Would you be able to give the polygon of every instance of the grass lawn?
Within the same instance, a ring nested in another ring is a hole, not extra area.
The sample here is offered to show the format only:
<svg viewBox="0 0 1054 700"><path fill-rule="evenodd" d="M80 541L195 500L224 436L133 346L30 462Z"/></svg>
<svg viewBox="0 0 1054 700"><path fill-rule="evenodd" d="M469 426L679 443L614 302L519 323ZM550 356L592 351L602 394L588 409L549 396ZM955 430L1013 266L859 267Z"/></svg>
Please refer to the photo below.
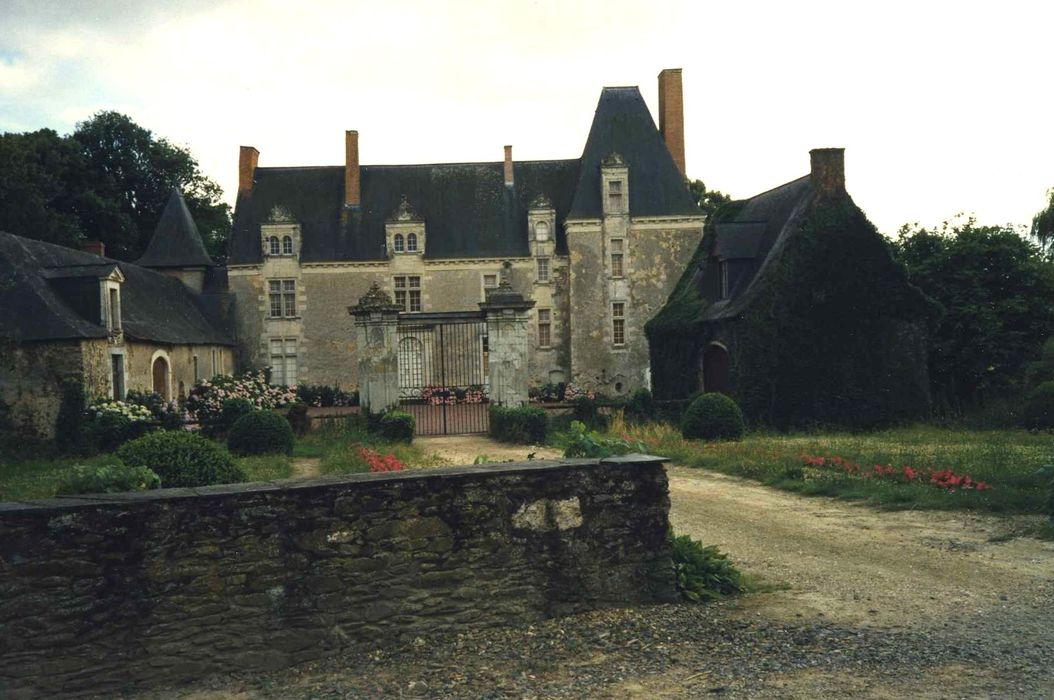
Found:
<svg viewBox="0 0 1054 700"><path fill-rule="evenodd" d="M1054 436L1015 430L993 431L970 431L921 426L861 434L841 433L791 434L751 434L736 442L709 443L683 440L677 430L663 423L632 427L615 424L610 432L642 441L651 453L668 457L675 463L748 478L779 488L808 495L821 495L860 500L890 508L955 509L1009 513L1042 513L1050 490L1049 477L1036 472L1054 460ZM837 469L805 466L802 457L840 457L860 465L864 475L875 465L909 466L926 472L948 470L992 485L988 490L943 489L927 483L904 483L892 479L847 474Z"/></svg>

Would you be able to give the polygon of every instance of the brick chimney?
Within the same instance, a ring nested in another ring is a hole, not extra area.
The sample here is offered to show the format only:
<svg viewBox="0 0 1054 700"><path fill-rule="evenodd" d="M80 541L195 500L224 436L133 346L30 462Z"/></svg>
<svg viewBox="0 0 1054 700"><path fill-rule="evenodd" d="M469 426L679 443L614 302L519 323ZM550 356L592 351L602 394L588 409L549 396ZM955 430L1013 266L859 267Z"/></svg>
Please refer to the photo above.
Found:
<svg viewBox="0 0 1054 700"><path fill-rule="evenodd" d="M256 148L249 146L241 146L239 158L239 176L238 195L251 192L253 186L255 173L259 157L259 152Z"/></svg>
<svg viewBox="0 0 1054 700"><path fill-rule="evenodd" d="M811 166L811 179L814 190L818 197L825 198L834 198L846 196L844 164L844 148L822 148L810 150Z"/></svg>
<svg viewBox="0 0 1054 700"><path fill-rule="evenodd" d="M681 69L663 69L658 76L659 90L659 128L669 151L682 176L686 176L682 82Z"/></svg>
<svg viewBox="0 0 1054 700"><path fill-rule="evenodd" d="M81 247L82 251L88 253L102 257L105 257L105 244L99 240L91 240L83 243Z"/></svg>
<svg viewBox="0 0 1054 700"><path fill-rule="evenodd" d="M514 185L514 180L512 154L512 145L504 145L504 184L510 187Z"/></svg>
<svg viewBox="0 0 1054 700"><path fill-rule="evenodd" d="M359 158L358 131L347 130L345 141L346 158L345 167L345 207L359 207L361 203L361 180Z"/></svg>

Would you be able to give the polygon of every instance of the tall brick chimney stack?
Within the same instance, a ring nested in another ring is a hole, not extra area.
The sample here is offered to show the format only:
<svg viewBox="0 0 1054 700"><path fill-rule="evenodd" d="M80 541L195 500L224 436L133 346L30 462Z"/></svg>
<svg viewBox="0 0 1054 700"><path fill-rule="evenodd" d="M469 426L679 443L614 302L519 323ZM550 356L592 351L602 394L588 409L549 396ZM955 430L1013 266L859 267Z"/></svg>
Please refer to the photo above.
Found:
<svg viewBox="0 0 1054 700"><path fill-rule="evenodd" d="M90 240L84 242L81 247L82 251L88 253L102 257L105 257L105 244L99 240Z"/></svg>
<svg viewBox="0 0 1054 700"><path fill-rule="evenodd" d="M811 179L814 190L820 198L838 198L846 195L844 160L844 148L823 148L810 150L811 166Z"/></svg>
<svg viewBox="0 0 1054 700"><path fill-rule="evenodd" d="M358 138L358 132L353 130L347 130L345 142L346 151L345 174L345 207L359 207L361 202L360 196L361 190Z"/></svg>
<svg viewBox="0 0 1054 700"><path fill-rule="evenodd" d="M681 69L663 69L658 76L659 90L659 124L660 130L669 151L682 176L686 176L682 82Z"/></svg>
<svg viewBox="0 0 1054 700"><path fill-rule="evenodd" d="M513 165L512 156L512 145L504 145L504 184L511 187L514 183Z"/></svg>
<svg viewBox="0 0 1054 700"><path fill-rule="evenodd" d="M254 182L255 171L257 167L259 156L259 151L255 148L251 146L241 146L239 157L239 177L238 194L248 193L252 190Z"/></svg>

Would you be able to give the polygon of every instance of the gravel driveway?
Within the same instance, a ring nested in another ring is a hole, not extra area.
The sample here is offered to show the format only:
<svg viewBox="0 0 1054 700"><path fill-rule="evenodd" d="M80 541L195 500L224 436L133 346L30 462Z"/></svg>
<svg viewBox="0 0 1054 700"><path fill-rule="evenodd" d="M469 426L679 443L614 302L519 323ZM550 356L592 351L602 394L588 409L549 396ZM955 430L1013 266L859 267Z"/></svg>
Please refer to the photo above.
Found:
<svg viewBox="0 0 1054 700"><path fill-rule="evenodd" d="M141 697L162 698L657 698L757 697L829 698L978 697L1054 698L1054 543L1025 538L1007 539L1007 520L987 516L926 512L886 512L821 498L807 498L699 470L670 467L672 518L676 530L717 545L771 590L706 606L674 605L600 611L525 627L474 632L453 638L420 639L405 647L338 657L263 676L215 678L191 688L154 692ZM476 454L502 454L498 448L476 443L465 448Z"/></svg>

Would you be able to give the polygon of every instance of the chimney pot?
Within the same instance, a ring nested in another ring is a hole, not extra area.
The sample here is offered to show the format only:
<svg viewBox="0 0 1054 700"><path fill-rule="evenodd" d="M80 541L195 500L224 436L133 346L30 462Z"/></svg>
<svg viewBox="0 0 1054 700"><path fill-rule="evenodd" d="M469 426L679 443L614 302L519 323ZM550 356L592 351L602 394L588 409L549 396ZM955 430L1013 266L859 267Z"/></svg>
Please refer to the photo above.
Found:
<svg viewBox="0 0 1054 700"><path fill-rule="evenodd" d="M105 257L105 244L99 240L91 240L83 243L81 247L83 252L88 253L102 257Z"/></svg>
<svg viewBox="0 0 1054 700"><path fill-rule="evenodd" d="M506 186L512 186L514 183L513 164L512 157L512 145L504 145L504 182Z"/></svg>
<svg viewBox="0 0 1054 700"><path fill-rule="evenodd" d="M844 164L844 148L821 148L810 150L811 168L811 179L814 190L819 197L826 198L834 198L846 195Z"/></svg>
<svg viewBox="0 0 1054 700"><path fill-rule="evenodd" d="M249 193L253 188L255 173L259 157L259 151L255 148L251 146L243 146L240 148L239 163L239 177L238 194Z"/></svg>
<svg viewBox="0 0 1054 700"><path fill-rule="evenodd" d="M681 68L662 70L658 76L659 98L659 123L660 131L670 153L682 176L686 178L686 168L684 134L683 98Z"/></svg>
<svg viewBox="0 0 1054 700"><path fill-rule="evenodd" d="M359 157L358 132L354 130L347 130L345 140L346 152L345 175L345 207L359 207L361 203L361 179Z"/></svg>

